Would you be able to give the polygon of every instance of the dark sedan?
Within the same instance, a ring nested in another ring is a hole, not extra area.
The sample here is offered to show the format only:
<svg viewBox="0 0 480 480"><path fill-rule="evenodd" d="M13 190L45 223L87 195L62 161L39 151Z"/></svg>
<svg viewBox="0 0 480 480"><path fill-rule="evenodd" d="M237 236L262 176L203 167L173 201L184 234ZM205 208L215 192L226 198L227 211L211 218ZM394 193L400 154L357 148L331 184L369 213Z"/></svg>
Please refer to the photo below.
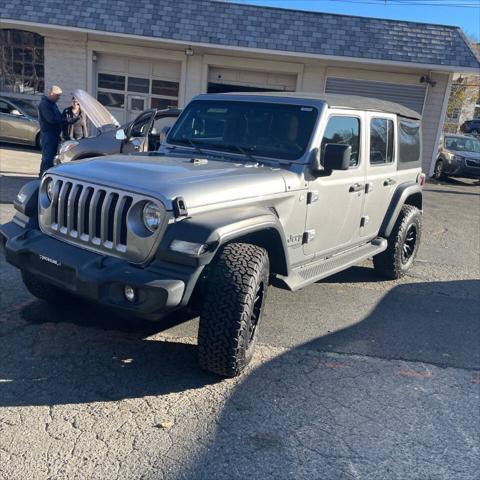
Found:
<svg viewBox="0 0 480 480"><path fill-rule="evenodd" d="M440 143L439 152L433 176L436 179L441 179L447 176L471 178L480 178L480 141L472 136L452 135L446 134Z"/></svg>

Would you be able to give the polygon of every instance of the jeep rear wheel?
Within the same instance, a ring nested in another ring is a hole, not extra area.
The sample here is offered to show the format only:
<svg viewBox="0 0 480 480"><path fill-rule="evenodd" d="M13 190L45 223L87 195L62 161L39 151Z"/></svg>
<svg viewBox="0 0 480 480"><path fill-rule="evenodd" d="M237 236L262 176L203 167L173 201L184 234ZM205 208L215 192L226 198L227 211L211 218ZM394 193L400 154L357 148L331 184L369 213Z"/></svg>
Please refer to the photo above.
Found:
<svg viewBox="0 0 480 480"><path fill-rule="evenodd" d="M253 355L264 308L269 278L269 258L265 249L254 245L242 243L232 243L225 246L216 259L207 278L206 290L199 323L198 342L199 362L202 368L225 377L233 377L241 373L250 361Z"/></svg>
<svg viewBox="0 0 480 480"><path fill-rule="evenodd" d="M42 279L37 276L26 271L21 271L23 282L29 292L34 296L51 304L63 304L71 300L72 298L71 294L42 280Z"/></svg>
<svg viewBox="0 0 480 480"><path fill-rule="evenodd" d="M391 279L397 279L403 276L412 265L416 256L419 247L422 231L422 219L420 211L415 207L411 205L404 205L402 208L388 241L388 246L385 251L373 257L373 262L375 270L381 275Z"/></svg>

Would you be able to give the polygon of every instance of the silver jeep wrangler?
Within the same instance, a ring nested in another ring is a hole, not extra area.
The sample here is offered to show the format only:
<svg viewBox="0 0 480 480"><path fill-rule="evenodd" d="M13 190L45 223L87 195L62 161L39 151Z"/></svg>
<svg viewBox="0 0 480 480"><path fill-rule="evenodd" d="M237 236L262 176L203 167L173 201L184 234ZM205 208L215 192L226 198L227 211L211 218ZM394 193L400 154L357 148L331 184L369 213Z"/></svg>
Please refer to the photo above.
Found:
<svg viewBox="0 0 480 480"><path fill-rule="evenodd" d="M422 188L425 178L420 169L421 137L419 114L400 105L363 97L291 93L254 94L200 95L191 101L169 132L159 152L136 155L115 155L64 164L47 171L41 180L27 183L16 196L14 219L0 228L6 259L21 270L24 282L32 294L53 304L68 298L65 291L108 306L150 319L160 319L165 313L188 307L199 313L198 351L201 367L229 378L240 373L252 358L270 279L274 275L291 290L299 289L372 256L375 270L386 278L400 278L411 266L418 250L422 228Z"/></svg>

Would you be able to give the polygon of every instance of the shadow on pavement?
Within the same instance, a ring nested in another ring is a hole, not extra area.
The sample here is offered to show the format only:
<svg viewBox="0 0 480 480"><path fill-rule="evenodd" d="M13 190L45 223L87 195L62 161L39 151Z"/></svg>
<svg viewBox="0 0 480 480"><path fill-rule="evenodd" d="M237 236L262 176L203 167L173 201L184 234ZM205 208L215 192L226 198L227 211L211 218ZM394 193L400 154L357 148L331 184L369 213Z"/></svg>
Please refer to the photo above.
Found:
<svg viewBox="0 0 480 480"><path fill-rule="evenodd" d="M447 177L441 180L437 180L430 177L427 182L427 187L433 185L457 186L462 187L474 187L480 185L480 179L465 178L459 177Z"/></svg>
<svg viewBox="0 0 480 480"><path fill-rule="evenodd" d="M42 151L34 146L19 144L8 143L4 142L0 142L0 149L4 151L12 150L15 151L33 153L42 153L40 152Z"/></svg>
<svg viewBox="0 0 480 480"><path fill-rule="evenodd" d="M478 464L474 451L479 439L478 398L479 372L438 368L429 364L404 362L419 360L449 367L454 352L463 352L453 363L463 363L464 368L479 367L479 281L458 281L399 286L386 295L373 311L360 322L346 329L318 339L263 362L232 392L217 423L216 435L190 466L175 478L190 479L228 478L329 479L470 479L478 474ZM460 290L478 293L474 300L459 300L444 294ZM387 357L404 359L389 362L375 357L380 349L387 352ZM348 352L353 355L311 352L324 349L328 345L333 351Z"/></svg>
<svg viewBox="0 0 480 480"><path fill-rule="evenodd" d="M196 345L147 339L151 335L192 318L191 314L183 311L170 316L158 323L120 317L108 310L79 301L73 301L69 306L53 308L41 301L33 301L20 310L21 324L9 326L4 324L7 333L0 335L0 348L2 361L0 367L0 388L0 406L41 405L59 405L69 403L84 403L142 397L148 395L160 395L202 387L208 384L217 383L220 379L200 370L197 364Z"/></svg>
<svg viewBox="0 0 480 480"><path fill-rule="evenodd" d="M10 330L0 337L0 348L2 359L0 366L0 386L0 406L66 404L141 397L147 395L158 395L200 387L220 380L203 372L197 366L195 345L149 340L148 336L192 318L188 313L177 313L158 323L122 319L106 310L80 302L74 302L69 307L53 308L40 301L34 301L24 306L20 313L23 323L10 325L3 319L3 326ZM299 348L305 349L427 362L438 365L468 368L480 368L480 352L478 348L479 328L479 281L459 281L455 282L421 283L397 286L385 296L372 312L359 322L339 331L326 335ZM463 291L469 296L465 299L449 296L449 292ZM253 375L259 375L270 368L268 363ZM289 377L296 374L294 370L285 372ZM285 355L294 356L298 348ZM276 322L271 315L265 321Z"/></svg>

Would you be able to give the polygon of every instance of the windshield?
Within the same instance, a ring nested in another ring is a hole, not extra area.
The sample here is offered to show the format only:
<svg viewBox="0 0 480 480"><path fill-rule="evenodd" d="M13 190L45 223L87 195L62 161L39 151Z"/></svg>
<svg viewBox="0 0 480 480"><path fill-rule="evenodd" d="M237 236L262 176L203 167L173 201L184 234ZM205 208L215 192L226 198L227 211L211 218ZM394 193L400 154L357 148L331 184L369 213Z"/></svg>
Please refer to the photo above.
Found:
<svg viewBox="0 0 480 480"><path fill-rule="evenodd" d="M33 101L29 101L22 99L15 99L11 101L21 110L28 115L29 115L33 117L38 117L38 102Z"/></svg>
<svg viewBox="0 0 480 480"><path fill-rule="evenodd" d="M445 137L445 148L455 151L460 151L480 153L480 141L474 138L454 137Z"/></svg>
<svg viewBox="0 0 480 480"><path fill-rule="evenodd" d="M168 137L168 142L172 144L191 146L246 154L252 158L257 155L285 160L295 160L300 158L304 153L309 143L318 113L315 107L297 105L223 100L192 101L179 120L173 127Z"/></svg>

